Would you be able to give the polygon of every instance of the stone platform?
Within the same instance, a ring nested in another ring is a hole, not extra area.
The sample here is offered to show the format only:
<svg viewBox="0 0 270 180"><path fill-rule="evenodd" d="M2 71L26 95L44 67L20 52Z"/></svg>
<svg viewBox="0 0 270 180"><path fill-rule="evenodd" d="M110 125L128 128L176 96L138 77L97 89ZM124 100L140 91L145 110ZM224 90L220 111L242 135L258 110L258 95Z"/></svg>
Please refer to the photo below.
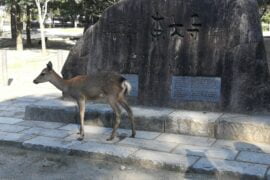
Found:
<svg viewBox="0 0 270 180"><path fill-rule="evenodd" d="M169 133L189 135L220 139L241 140L270 144L270 116L264 115L231 114L227 113L192 111L174 109L156 108L151 108L139 106L134 106L133 109L136 126L136 130L142 130L163 133ZM50 121L66 123L75 123L79 122L78 111L74 102L64 101L57 99L46 99L27 106L26 107L24 120ZM86 110L86 124L95 126L112 127L114 116L110 107L105 104L88 104ZM126 129L130 129L130 123L128 122L126 113L123 113L120 127Z"/></svg>
<svg viewBox="0 0 270 180"><path fill-rule="evenodd" d="M156 132L138 131L136 138L129 138L131 131L124 129L119 129L117 138L112 141L105 141L112 129L108 128L86 125L86 136L83 142L77 140L78 125L69 123L34 121L28 121L16 118L0 117L0 144L8 144L30 149L73 155L84 156L94 159L99 159L117 162L123 164L129 165L133 164L147 168L154 168L163 169L185 173L213 174L218 178L227 177L241 179L270 179L270 145L237 141L219 140L212 138L191 136Z"/></svg>

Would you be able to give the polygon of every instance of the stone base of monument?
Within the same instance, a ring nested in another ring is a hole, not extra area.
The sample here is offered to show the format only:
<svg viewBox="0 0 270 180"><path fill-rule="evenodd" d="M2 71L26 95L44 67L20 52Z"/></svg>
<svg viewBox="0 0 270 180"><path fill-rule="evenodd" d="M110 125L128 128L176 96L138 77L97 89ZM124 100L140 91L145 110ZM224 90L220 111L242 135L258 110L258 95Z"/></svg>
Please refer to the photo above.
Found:
<svg viewBox="0 0 270 180"><path fill-rule="evenodd" d="M220 139L240 140L265 143L270 143L270 116L262 115L233 114L218 112L191 111L165 108L153 108L141 106L133 106L134 117L137 130L144 130L149 131L182 134L215 138ZM50 121L68 123L79 123L78 111L75 103L70 101L63 101L59 99L50 99L26 107L24 120ZM89 103L87 105L85 119L86 119L85 124L90 125L108 127L112 127L113 123L114 115L109 105L105 104ZM121 123L119 128L130 129L130 122L128 121L126 113L123 110Z"/></svg>

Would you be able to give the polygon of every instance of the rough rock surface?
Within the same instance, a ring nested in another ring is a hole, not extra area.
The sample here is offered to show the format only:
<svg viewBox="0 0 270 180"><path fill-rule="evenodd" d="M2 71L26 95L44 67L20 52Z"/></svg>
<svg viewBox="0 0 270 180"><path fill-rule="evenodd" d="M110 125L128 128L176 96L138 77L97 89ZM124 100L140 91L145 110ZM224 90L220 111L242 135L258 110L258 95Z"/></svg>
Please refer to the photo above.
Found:
<svg viewBox="0 0 270 180"><path fill-rule="evenodd" d="M226 1L214 0L203 0L199 1L191 0L123 0L106 10L100 19L100 21L86 31L83 38L72 50L62 72L65 78L69 78L78 74L90 73L103 70L114 70L126 74L139 74L139 88L138 99L141 104L160 106L177 106L195 109L203 109L237 111L241 112L255 110L269 109L270 96L269 92L269 74L260 23L257 2L253 0L230 0ZM188 76L221 77L221 97L217 103L209 103L195 102L188 106L183 102L176 101L171 98L171 87L172 76Z"/></svg>
<svg viewBox="0 0 270 180"><path fill-rule="evenodd" d="M87 69L85 65L87 64L87 58L81 56L81 49L83 46L84 42L85 41L81 38L70 51L70 52L64 65L61 73L65 79L69 79L75 76L79 75L83 75L87 73Z"/></svg>

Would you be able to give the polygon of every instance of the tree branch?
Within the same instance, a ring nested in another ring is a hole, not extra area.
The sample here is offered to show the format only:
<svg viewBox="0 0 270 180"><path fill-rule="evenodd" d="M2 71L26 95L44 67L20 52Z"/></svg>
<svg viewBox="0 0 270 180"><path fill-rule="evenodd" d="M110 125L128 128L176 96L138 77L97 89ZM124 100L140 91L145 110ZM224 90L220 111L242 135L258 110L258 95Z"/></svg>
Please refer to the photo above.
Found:
<svg viewBox="0 0 270 180"><path fill-rule="evenodd" d="M44 9L43 14L42 20L44 23L46 16L47 12L48 2L51 0L46 0L43 6L43 11Z"/></svg>
<svg viewBox="0 0 270 180"><path fill-rule="evenodd" d="M260 13L260 18L262 18L266 12L267 10L267 5L266 7L262 7Z"/></svg>

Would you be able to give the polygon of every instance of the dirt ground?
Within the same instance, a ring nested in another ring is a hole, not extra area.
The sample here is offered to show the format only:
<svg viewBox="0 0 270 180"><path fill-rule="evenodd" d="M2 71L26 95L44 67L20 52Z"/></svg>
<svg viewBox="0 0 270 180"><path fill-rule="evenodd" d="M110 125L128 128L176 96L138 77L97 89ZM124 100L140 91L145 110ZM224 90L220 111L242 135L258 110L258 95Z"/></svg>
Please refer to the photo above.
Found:
<svg viewBox="0 0 270 180"><path fill-rule="evenodd" d="M4 145L0 145L0 179L21 179L25 180L38 179L62 179L66 180L73 179L106 180L165 180L198 179L214 179L209 176L205 176L189 174L182 174L175 172L148 169L144 169L132 166L124 166L120 164L109 162L93 160L86 158L74 156L56 154L45 152L27 150L15 147Z"/></svg>

